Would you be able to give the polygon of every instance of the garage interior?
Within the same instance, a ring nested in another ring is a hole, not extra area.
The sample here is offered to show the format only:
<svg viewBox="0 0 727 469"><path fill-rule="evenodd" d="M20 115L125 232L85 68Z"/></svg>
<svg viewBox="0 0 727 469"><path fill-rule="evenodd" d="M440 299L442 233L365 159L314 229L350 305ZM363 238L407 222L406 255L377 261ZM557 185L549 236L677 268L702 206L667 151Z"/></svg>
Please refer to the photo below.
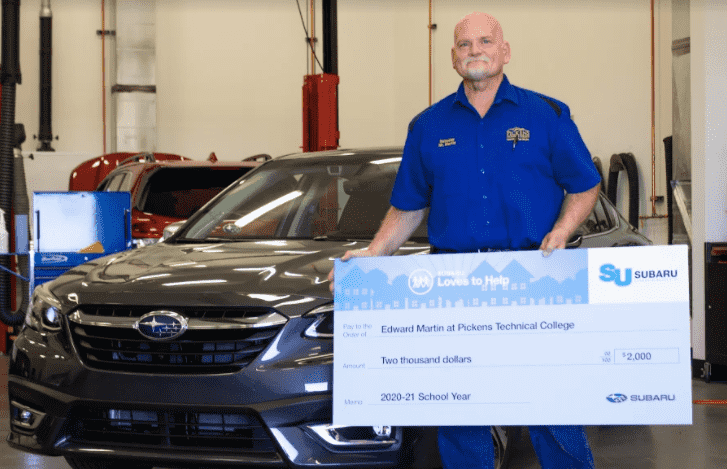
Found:
<svg viewBox="0 0 727 469"><path fill-rule="evenodd" d="M727 98L724 92L727 5L720 0L570 0L556 4L529 0L483 2L424 0L367 1L347 0L204 0L3 0L3 11L18 9L17 68L12 67L3 42L2 85L3 104L14 93L14 109L2 115L24 125L27 137L20 150L28 192L68 190L69 173L79 164L99 155L118 152L166 152L204 161L213 152L221 161L239 161L254 154L281 155L314 149L357 148L402 145L412 116L455 90L460 80L450 66L451 29L460 17L474 10L484 10L499 18L514 54L505 71L513 84L552 96L567 103L590 152L601 161L610 199L655 245L685 244L690 246L693 419L692 426L591 426L587 430L598 468L727 468L727 363L710 363L710 314L727 314L720 263L727 237ZM335 102L333 138L312 146L311 124L309 94L313 76L324 77L321 96ZM24 453L1 445L0 468L69 468L63 459ZM539 468L524 428L509 467ZM10 431L6 390L0 403L1 436ZM635 189L619 155L631 155L636 166ZM0 382L7 391L7 357L0 358ZM13 330L5 327L1 343L8 354ZM13 34L4 21L2 41Z"/></svg>

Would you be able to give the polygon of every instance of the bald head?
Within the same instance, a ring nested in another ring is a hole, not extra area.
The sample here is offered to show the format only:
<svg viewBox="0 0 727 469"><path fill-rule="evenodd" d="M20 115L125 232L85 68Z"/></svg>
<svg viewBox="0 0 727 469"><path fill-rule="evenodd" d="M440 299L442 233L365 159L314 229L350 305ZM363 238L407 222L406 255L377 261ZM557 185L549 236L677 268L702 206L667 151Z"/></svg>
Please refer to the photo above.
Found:
<svg viewBox="0 0 727 469"><path fill-rule="evenodd" d="M484 13L476 12L468 15L461 19L455 27L454 36L454 45L452 49L452 57L453 67L465 81L489 82L498 84L502 78L503 66L510 61L510 47L503 37L503 32L499 22L492 16Z"/></svg>
<svg viewBox="0 0 727 469"><path fill-rule="evenodd" d="M498 20L491 15L480 12L473 12L463 17L456 25L454 31L454 42L456 46L460 33L465 29L478 29L482 31L487 31L499 42L503 42L504 38L502 28Z"/></svg>

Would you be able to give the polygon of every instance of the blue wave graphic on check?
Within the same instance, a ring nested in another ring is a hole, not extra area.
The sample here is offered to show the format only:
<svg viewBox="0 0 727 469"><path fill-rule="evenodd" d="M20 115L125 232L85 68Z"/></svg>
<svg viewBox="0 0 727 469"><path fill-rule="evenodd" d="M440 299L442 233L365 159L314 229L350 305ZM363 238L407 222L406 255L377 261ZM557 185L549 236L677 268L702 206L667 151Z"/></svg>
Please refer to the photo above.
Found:
<svg viewBox="0 0 727 469"><path fill-rule="evenodd" d="M346 262L336 261L335 300L337 310L395 309L532 305L588 304L588 259L586 250L567 250L557 252L544 259L539 251L382 257L376 258L355 258Z"/></svg>

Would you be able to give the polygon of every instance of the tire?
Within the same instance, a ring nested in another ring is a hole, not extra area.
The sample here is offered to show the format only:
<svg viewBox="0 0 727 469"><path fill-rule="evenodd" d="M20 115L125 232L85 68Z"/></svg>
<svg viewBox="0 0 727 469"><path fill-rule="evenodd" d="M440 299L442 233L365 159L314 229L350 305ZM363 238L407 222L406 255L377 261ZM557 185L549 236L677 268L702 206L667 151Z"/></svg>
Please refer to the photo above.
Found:
<svg viewBox="0 0 727 469"><path fill-rule="evenodd" d="M601 178L600 189L605 195L607 191L606 184L606 179L604 175L602 163L599 157L593 157L592 160Z"/></svg>
<svg viewBox="0 0 727 469"><path fill-rule="evenodd" d="M437 434L437 427L417 427L417 432L418 448L415 452L414 458L410 461L401 461L397 467L406 467L412 469L441 469L442 465L438 449ZM495 456L494 469L507 469L515 446L521 432L521 427L491 426L491 433Z"/></svg>
<svg viewBox="0 0 727 469"><path fill-rule="evenodd" d="M625 171L627 177L628 185L629 202L628 219L629 223L634 227L638 227L639 218L638 209L639 203L638 170L635 158L631 153L612 154L610 162L608 181L608 199L615 205L617 204L618 184L618 179L620 171Z"/></svg>
<svg viewBox="0 0 727 469"><path fill-rule="evenodd" d="M147 463L142 463L126 460L95 458L84 456L65 456L65 460L72 469L153 469L154 465Z"/></svg>
<svg viewBox="0 0 727 469"><path fill-rule="evenodd" d="M495 452L495 469L507 469L512 455L513 448L520 434L520 427L504 426L492 426L491 429L492 436Z"/></svg>

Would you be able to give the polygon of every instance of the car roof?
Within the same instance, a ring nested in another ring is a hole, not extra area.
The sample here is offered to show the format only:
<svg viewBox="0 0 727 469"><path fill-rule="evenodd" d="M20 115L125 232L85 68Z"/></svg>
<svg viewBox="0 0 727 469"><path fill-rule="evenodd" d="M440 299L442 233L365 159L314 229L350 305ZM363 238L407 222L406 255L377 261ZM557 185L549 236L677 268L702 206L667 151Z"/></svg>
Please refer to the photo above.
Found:
<svg viewBox="0 0 727 469"><path fill-rule="evenodd" d="M273 159L272 162L284 161L312 163L318 162L323 163L342 162L349 163L363 163L380 159L401 157L403 148L399 146L391 146L387 147L381 147L350 149L343 149L315 152L294 153L280 156Z"/></svg>
<svg viewBox="0 0 727 469"><path fill-rule="evenodd" d="M126 163L115 168L98 184L99 187L102 183L120 172L126 171L138 175L146 174L164 168L205 168L225 170L243 168L253 168L259 166L260 162L246 161L221 161L213 162L209 161L187 160L162 160L164 161L145 162L143 161Z"/></svg>
<svg viewBox="0 0 727 469"><path fill-rule="evenodd" d="M161 160L163 161L145 162L130 162L119 166L111 172L114 172L130 168L146 168L169 167L180 167L184 168L191 167L228 168L255 167L259 165L259 163L248 161L221 161L213 162L209 161L187 160Z"/></svg>

